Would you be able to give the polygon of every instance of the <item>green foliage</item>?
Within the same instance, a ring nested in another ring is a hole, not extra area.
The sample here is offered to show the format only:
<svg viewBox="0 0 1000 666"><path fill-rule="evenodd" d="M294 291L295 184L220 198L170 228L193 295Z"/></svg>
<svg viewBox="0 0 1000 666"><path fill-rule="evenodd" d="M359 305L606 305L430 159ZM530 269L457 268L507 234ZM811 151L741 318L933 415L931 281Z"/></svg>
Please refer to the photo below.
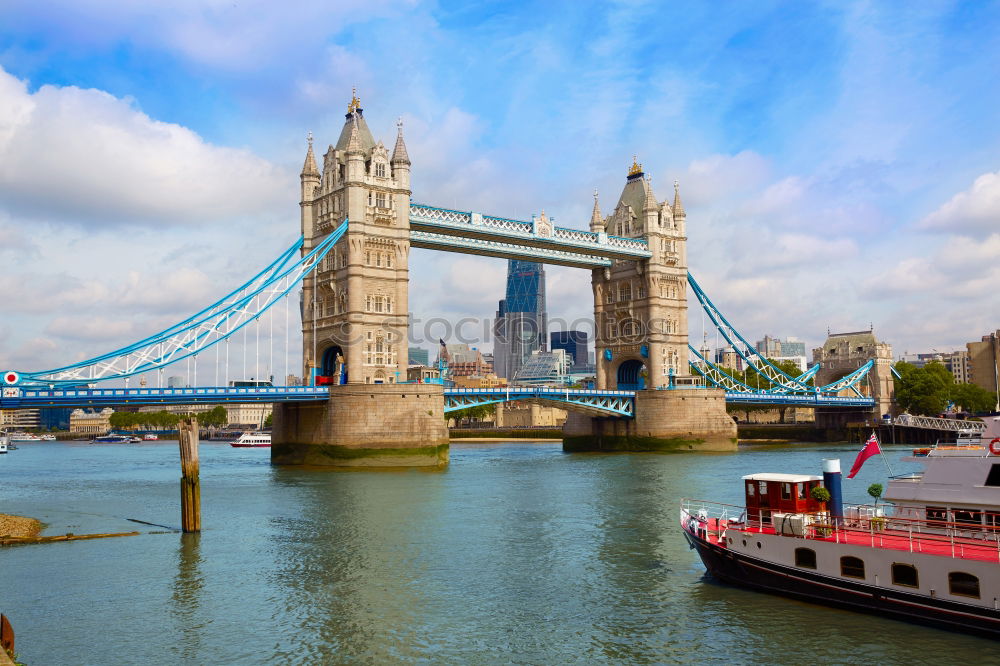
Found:
<svg viewBox="0 0 1000 666"><path fill-rule="evenodd" d="M995 407L997 402L997 398L995 394L974 384L960 383L953 385L950 394L950 398L956 405L960 405L965 411L976 413L992 411Z"/></svg>
<svg viewBox="0 0 1000 666"><path fill-rule="evenodd" d="M208 411L198 415L198 419L200 426L210 427L211 426L218 427L228 424L228 414L225 408L221 405L217 405Z"/></svg>
<svg viewBox="0 0 1000 666"><path fill-rule="evenodd" d="M267 415L264 422L264 427L267 428L271 428L273 425L273 413Z"/></svg>
<svg viewBox="0 0 1000 666"><path fill-rule="evenodd" d="M123 412L116 412L110 416L110 424L113 429L142 429L159 430L174 429L181 416L164 411L158 412L139 413Z"/></svg>
<svg viewBox="0 0 1000 666"><path fill-rule="evenodd" d="M944 411L953 388L954 380L950 372L940 363L935 361L927 364L922 368L918 368L908 363L901 361L894 366L901 376L896 381L896 401L903 410L913 414L926 415L933 415Z"/></svg>
<svg viewBox="0 0 1000 666"><path fill-rule="evenodd" d="M481 405L470 407L464 409L447 412L444 415L445 420L454 419L458 422L463 419L469 419L482 420L489 416L495 414L496 404L490 404L488 405Z"/></svg>
<svg viewBox="0 0 1000 666"><path fill-rule="evenodd" d="M825 503L830 501L831 497L829 490L822 486L814 486L810 492L811 498L819 502Z"/></svg>
<svg viewBox="0 0 1000 666"><path fill-rule="evenodd" d="M872 483L867 489L867 493L877 501L882 495L883 491L883 485L879 483Z"/></svg>

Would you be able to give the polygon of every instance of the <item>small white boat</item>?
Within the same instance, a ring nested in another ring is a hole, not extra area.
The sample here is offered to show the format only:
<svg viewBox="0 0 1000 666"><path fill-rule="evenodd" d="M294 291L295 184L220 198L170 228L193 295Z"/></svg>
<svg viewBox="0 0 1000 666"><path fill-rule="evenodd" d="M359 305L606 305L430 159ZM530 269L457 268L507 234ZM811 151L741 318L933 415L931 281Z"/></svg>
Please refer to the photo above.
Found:
<svg viewBox="0 0 1000 666"><path fill-rule="evenodd" d="M56 439L55 435L49 434L43 434L45 435L41 435L39 439L42 441L56 441Z"/></svg>
<svg viewBox="0 0 1000 666"><path fill-rule="evenodd" d="M95 437L92 441L96 443L129 443L130 437L126 435L120 435L111 434L97 437Z"/></svg>
<svg viewBox="0 0 1000 666"><path fill-rule="evenodd" d="M9 439L4 435L0 435L0 454L6 454L8 451L9 443Z"/></svg>
<svg viewBox="0 0 1000 666"><path fill-rule="evenodd" d="M156 441L158 440L158 436L156 434L148 433L143 436L143 440L146 441Z"/></svg>
<svg viewBox="0 0 1000 666"><path fill-rule="evenodd" d="M230 443L232 447L246 448L271 447L271 437L270 433L255 433L243 432L239 439Z"/></svg>
<svg viewBox="0 0 1000 666"><path fill-rule="evenodd" d="M23 432L14 432L9 434L9 440L12 442L30 442L41 441L41 437L31 434Z"/></svg>

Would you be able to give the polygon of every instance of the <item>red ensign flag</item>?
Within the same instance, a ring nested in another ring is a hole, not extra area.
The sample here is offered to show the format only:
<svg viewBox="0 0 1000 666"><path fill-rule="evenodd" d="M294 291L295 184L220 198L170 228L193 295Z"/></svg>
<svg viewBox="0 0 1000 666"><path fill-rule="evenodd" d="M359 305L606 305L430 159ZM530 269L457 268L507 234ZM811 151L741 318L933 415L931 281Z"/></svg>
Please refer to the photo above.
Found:
<svg viewBox="0 0 1000 666"><path fill-rule="evenodd" d="M847 477L849 479L853 478L867 460L873 456L882 453L875 433L873 432L871 436L859 453Z"/></svg>

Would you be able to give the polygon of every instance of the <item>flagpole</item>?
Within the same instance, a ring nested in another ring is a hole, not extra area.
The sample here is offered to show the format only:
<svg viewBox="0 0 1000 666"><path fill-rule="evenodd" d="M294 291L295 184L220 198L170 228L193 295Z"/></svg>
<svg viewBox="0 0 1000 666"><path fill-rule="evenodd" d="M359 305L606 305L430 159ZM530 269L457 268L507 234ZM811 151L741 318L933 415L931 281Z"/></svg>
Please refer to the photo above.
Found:
<svg viewBox="0 0 1000 666"><path fill-rule="evenodd" d="M881 443L879 443L879 449L880 455L888 469L890 476L891 477L895 476L893 471L883 450L882 451ZM878 439L875 430L873 430L872 435L878 443Z"/></svg>

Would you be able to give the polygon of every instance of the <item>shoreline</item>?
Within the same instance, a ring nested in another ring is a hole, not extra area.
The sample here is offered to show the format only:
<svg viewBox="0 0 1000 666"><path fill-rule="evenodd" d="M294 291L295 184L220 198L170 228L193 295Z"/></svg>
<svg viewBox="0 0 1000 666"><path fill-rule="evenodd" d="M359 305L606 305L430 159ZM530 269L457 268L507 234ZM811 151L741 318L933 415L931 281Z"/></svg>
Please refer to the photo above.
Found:
<svg viewBox="0 0 1000 666"><path fill-rule="evenodd" d="M36 537L41 533L43 526L39 520L32 518L4 514L0 514L0 536L21 537Z"/></svg>

